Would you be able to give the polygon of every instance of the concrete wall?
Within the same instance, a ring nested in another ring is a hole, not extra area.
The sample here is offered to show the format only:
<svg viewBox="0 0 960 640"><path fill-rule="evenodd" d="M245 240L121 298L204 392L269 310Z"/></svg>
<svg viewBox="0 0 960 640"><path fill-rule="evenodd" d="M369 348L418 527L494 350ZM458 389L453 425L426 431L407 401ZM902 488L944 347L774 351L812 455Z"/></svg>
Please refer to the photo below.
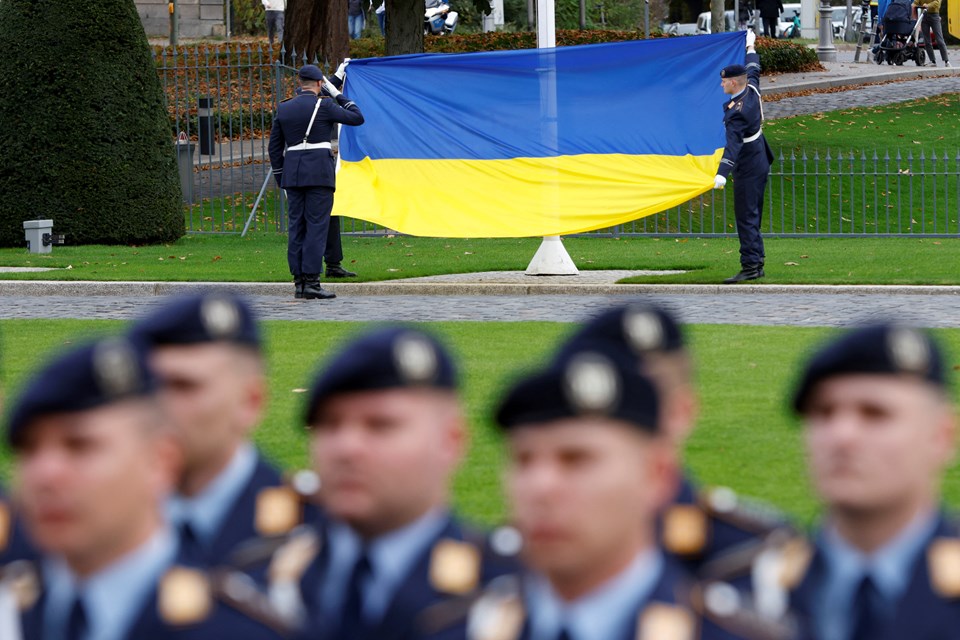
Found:
<svg viewBox="0 0 960 640"><path fill-rule="evenodd" d="M220 36L225 35L224 9L226 0L176 0L179 16L179 36L189 38L193 37ZM164 0L134 0L145 30L148 36L169 36L170 23L168 2Z"/></svg>

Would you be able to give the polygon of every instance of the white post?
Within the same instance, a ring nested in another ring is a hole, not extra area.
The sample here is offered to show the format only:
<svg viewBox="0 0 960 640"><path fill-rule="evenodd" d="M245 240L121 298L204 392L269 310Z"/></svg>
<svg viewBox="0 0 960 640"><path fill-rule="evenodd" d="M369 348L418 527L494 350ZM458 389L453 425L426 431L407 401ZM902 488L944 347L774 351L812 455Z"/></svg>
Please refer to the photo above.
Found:
<svg viewBox="0 0 960 640"><path fill-rule="evenodd" d="M557 94L555 54L551 51L540 54L540 69L541 134L548 148L558 149L557 130ZM563 245L560 236L546 236L525 271L525 275L578 275L579 272ZM554 50L556 46L555 31L555 7L554 0L537 0L537 26L538 48ZM555 210L558 205L559 194L555 183L544 185L543 189L545 205Z"/></svg>

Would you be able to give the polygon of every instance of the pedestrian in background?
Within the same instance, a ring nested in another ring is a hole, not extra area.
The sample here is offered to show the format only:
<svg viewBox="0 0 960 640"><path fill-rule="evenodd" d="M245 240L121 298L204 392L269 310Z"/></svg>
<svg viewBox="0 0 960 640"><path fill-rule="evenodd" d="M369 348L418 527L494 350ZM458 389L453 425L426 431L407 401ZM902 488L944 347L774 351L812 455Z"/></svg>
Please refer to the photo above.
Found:
<svg viewBox="0 0 960 640"><path fill-rule="evenodd" d="M766 37L777 38L777 26L780 16L784 9L783 5L781 0L758 0L758 7L762 21L763 27L763 35Z"/></svg>
<svg viewBox="0 0 960 640"><path fill-rule="evenodd" d="M951 67L948 58L947 50L942 31L940 13L941 0L914 0L913 5L925 10L921 23L921 27L924 38L925 49L928 60L925 66L937 66L934 56L932 44L931 35L935 38L944 66Z"/></svg>
<svg viewBox="0 0 960 640"><path fill-rule="evenodd" d="M284 15L286 0L262 0L266 15L266 23L268 34L269 43L272 48L276 39L282 43L283 39L284 23Z"/></svg>
<svg viewBox="0 0 960 640"><path fill-rule="evenodd" d="M364 0L348 0L348 23L349 35L351 39L359 39L365 27L365 19Z"/></svg>

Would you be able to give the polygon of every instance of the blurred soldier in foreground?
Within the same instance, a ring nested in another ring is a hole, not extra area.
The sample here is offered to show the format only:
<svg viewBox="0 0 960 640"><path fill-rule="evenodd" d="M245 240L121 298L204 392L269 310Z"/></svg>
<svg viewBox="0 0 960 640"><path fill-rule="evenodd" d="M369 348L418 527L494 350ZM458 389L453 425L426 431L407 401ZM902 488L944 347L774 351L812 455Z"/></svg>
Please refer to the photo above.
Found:
<svg viewBox="0 0 960 640"><path fill-rule="evenodd" d="M686 440L695 426L699 404L693 378L693 361L685 345L680 326L669 312L655 305L635 303L609 309L586 322L561 350L559 358L565 358L584 343L603 342L634 360L639 371L653 382L660 398L661 414L660 431L679 458ZM745 503L730 489L723 486L702 491L691 478L689 472L682 472L679 491L661 516L660 539L665 549L676 556L694 574L709 573L713 562L734 551L741 552L760 545L767 536L786 527L784 520L770 508Z"/></svg>
<svg viewBox="0 0 960 640"><path fill-rule="evenodd" d="M802 541L789 541L774 557L763 556L770 569L755 568L756 575L769 575L768 585L758 584L758 591L772 592L782 585L792 589L791 600L808 621L804 638L823 640L947 639L960 637L960 529L941 510L941 477L955 454L956 426L954 408L949 400L943 354L926 333L893 325L878 325L851 331L823 346L808 363L792 402L802 418L812 481L827 510L812 549Z"/></svg>
<svg viewBox="0 0 960 640"><path fill-rule="evenodd" d="M522 380L511 389L497 411L497 421L508 435L510 460L507 475L507 489L513 517L524 539L523 557L530 569L526 574L496 581L472 608L468 626L471 640L592 640L696 638L777 637L776 629L753 625L734 602L713 620L702 616L705 602L724 600L734 589L728 585L715 585L711 593L699 593L682 568L658 548L656 530L657 517L672 495L676 480L673 446L658 435L659 405L655 384L637 371L636 363L611 342L581 342L569 346L549 367Z"/></svg>
<svg viewBox="0 0 960 640"><path fill-rule="evenodd" d="M241 544L256 537L283 535L303 522L310 510L295 490L285 485L280 473L259 454L249 439L265 411L267 385L260 333L250 308L242 299L222 291L175 297L135 324L130 335L149 349L149 362L160 381L159 399L173 422L184 450L184 465L170 509L171 520L178 526L185 545L204 562L216 564L228 562Z"/></svg>
<svg viewBox="0 0 960 640"><path fill-rule="evenodd" d="M123 338L102 340L71 351L48 364L34 377L13 407L6 434L15 455L16 484L27 526L43 556L39 573L21 565L15 574L5 572L3 580L23 615L22 637L28 640L150 639L231 637L255 640L280 637L268 626L269 611L239 575L225 571L211 573L183 563L177 537L164 518L163 502L174 485L180 459L179 448L153 395L154 384L141 351Z"/></svg>
<svg viewBox="0 0 960 640"><path fill-rule="evenodd" d="M511 555L518 550L519 540L503 531L497 541L469 528L450 512L450 482L467 446L466 424L457 394L457 374L449 354L433 337L411 328L378 329L353 341L325 367L313 384L304 418L310 433L312 457L321 481L321 499L329 520L323 530L324 538L309 566L272 568L274 580L299 580L304 605L311 613L304 637L383 640L431 637L462 637L463 627L448 627L449 612L441 606L473 595L493 577L513 568ZM317 626L330 627L330 634L316 635Z"/></svg>

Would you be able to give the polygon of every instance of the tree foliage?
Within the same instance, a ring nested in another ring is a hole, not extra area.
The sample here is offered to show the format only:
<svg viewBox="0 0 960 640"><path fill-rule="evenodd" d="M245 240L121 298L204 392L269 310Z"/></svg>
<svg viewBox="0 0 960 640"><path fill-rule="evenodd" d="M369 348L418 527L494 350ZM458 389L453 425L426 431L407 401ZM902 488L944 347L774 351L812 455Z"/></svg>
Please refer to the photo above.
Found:
<svg viewBox="0 0 960 640"><path fill-rule="evenodd" d="M144 243L173 240L184 234L184 221L173 141L157 71L133 0L98 0L94 2L65 2L61 0L3 0L0 4L0 144L0 246L23 245L22 220L53 218L57 233L65 233L70 244L101 243Z"/></svg>

